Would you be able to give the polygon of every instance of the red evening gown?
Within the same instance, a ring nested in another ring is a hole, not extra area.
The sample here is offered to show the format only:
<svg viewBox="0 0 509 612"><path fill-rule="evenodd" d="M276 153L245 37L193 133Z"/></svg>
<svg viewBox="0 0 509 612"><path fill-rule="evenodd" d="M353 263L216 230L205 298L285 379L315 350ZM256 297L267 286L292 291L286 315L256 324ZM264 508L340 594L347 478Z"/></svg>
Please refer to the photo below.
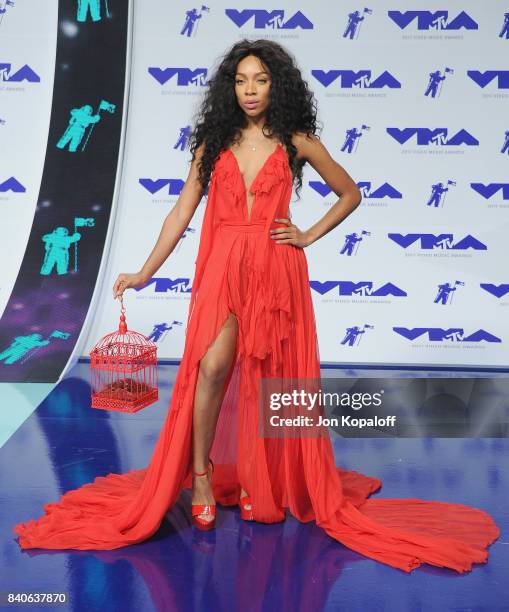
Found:
<svg viewBox="0 0 509 612"><path fill-rule="evenodd" d="M268 228L283 225L272 222L276 218L288 218L293 183L285 149L279 143L264 163L249 190L255 196L249 219L245 187L235 155L227 148L218 155L211 177L196 264L187 324L185 346L167 415L148 467L121 474L110 473L65 494L57 502L44 505L45 515L13 527L22 548L111 550L144 541L155 533L182 490L191 486L191 458L193 402L199 363L231 311L238 318L237 357L228 375L211 455L215 465L211 486L217 502L225 506L238 504L241 486L250 494L255 520L264 523L283 521L286 509L301 522L314 521L333 538L362 555L408 572L425 563L462 572L488 560L487 548L500 534L490 514L466 505L416 499L367 499L382 486L380 479L336 467L328 431L316 437L270 438L258 436L258 385L259 377L318 378L320 374L318 346L306 257L302 248L273 242Z"/></svg>

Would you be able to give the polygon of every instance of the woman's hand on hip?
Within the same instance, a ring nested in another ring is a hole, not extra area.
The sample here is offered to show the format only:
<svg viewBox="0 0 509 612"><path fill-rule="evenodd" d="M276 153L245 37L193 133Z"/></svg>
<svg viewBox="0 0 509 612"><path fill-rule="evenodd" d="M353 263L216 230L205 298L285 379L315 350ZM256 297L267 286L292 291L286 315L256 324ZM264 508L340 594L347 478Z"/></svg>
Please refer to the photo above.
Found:
<svg viewBox="0 0 509 612"><path fill-rule="evenodd" d="M270 235L276 244L291 244L298 247L303 248L309 245L310 243L307 232L301 230L287 218L275 219L275 222L284 223L288 226L286 227L270 229Z"/></svg>

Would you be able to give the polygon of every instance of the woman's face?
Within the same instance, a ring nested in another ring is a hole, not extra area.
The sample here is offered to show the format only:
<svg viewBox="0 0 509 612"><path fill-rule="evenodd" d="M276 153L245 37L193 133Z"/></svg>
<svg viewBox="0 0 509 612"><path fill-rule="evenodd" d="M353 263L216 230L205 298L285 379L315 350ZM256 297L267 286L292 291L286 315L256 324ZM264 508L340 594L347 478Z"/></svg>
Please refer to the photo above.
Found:
<svg viewBox="0 0 509 612"><path fill-rule="evenodd" d="M238 103L242 110L250 117L255 117L264 113L267 109L270 103L269 94L271 83L270 73L266 71L268 68L262 65L259 58L255 56L249 55L241 60L238 64L235 79L235 91Z"/></svg>

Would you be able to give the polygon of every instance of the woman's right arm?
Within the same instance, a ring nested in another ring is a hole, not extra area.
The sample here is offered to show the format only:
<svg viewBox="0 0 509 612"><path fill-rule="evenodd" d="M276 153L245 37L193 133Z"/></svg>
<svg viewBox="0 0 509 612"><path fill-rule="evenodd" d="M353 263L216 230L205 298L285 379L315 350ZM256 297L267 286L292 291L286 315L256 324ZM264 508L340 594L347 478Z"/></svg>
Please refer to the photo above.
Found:
<svg viewBox="0 0 509 612"><path fill-rule="evenodd" d="M140 271L136 273L120 273L113 286L113 294L114 298L120 297L125 289L143 287L157 271L171 254L190 222L203 196L203 189L198 179L198 165L204 150L203 142L198 148L194 159L191 164L187 178L176 204L164 220L157 242Z"/></svg>

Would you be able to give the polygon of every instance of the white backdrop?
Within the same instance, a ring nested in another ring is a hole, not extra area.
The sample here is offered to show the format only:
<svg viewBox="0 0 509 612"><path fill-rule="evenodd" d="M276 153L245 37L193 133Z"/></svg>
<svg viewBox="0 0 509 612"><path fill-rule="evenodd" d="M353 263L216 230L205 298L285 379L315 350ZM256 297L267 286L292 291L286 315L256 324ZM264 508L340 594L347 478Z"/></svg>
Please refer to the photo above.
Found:
<svg viewBox="0 0 509 612"><path fill-rule="evenodd" d="M55 64L58 0L31 3L19 1L7 6L4 0L0 0L0 240L0 318L3 313L12 291L23 258L37 203L44 164L50 116Z"/></svg>
<svg viewBox="0 0 509 612"><path fill-rule="evenodd" d="M509 273L507 267L507 237L509 210L509 150L502 152L509 128L507 120L509 39L500 35L508 7L504 1L481 5L471 0L439 3L378 1L369 6L353 2L281 2L274 6L263 2L217 2L212 5L195 5L202 17L193 23L189 2L134 1L132 67L124 163L111 252L91 325L83 333L77 353L86 356L98 339L118 326L119 302L112 299L112 285L118 273L139 271L154 245L164 219L175 203L188 171L190 155L185 146L187 129L217 60L236 39L270 38L286 46L294 55L318 102L319 119L324 127L321 138L333 157L347 170L364 192L362 204L343 224L306 249L322 362L349 363L509 366L508 339ZM159 358L180 358L203 212L207 202L204 197L182 241L146 289L124 293L128 326L157 340ZM291 203L292 219L303 230L316 222L337 199L313 168L306 164L300 202ZM344 35L356 9L365 16L349 38ZM350 152L342 149L352 129L358 137ZM341 255L348 234L363 238ZM425 94L433 72L445 78ZM440 193L440 183L449 189L428 206L433 191Z"/></svg>

